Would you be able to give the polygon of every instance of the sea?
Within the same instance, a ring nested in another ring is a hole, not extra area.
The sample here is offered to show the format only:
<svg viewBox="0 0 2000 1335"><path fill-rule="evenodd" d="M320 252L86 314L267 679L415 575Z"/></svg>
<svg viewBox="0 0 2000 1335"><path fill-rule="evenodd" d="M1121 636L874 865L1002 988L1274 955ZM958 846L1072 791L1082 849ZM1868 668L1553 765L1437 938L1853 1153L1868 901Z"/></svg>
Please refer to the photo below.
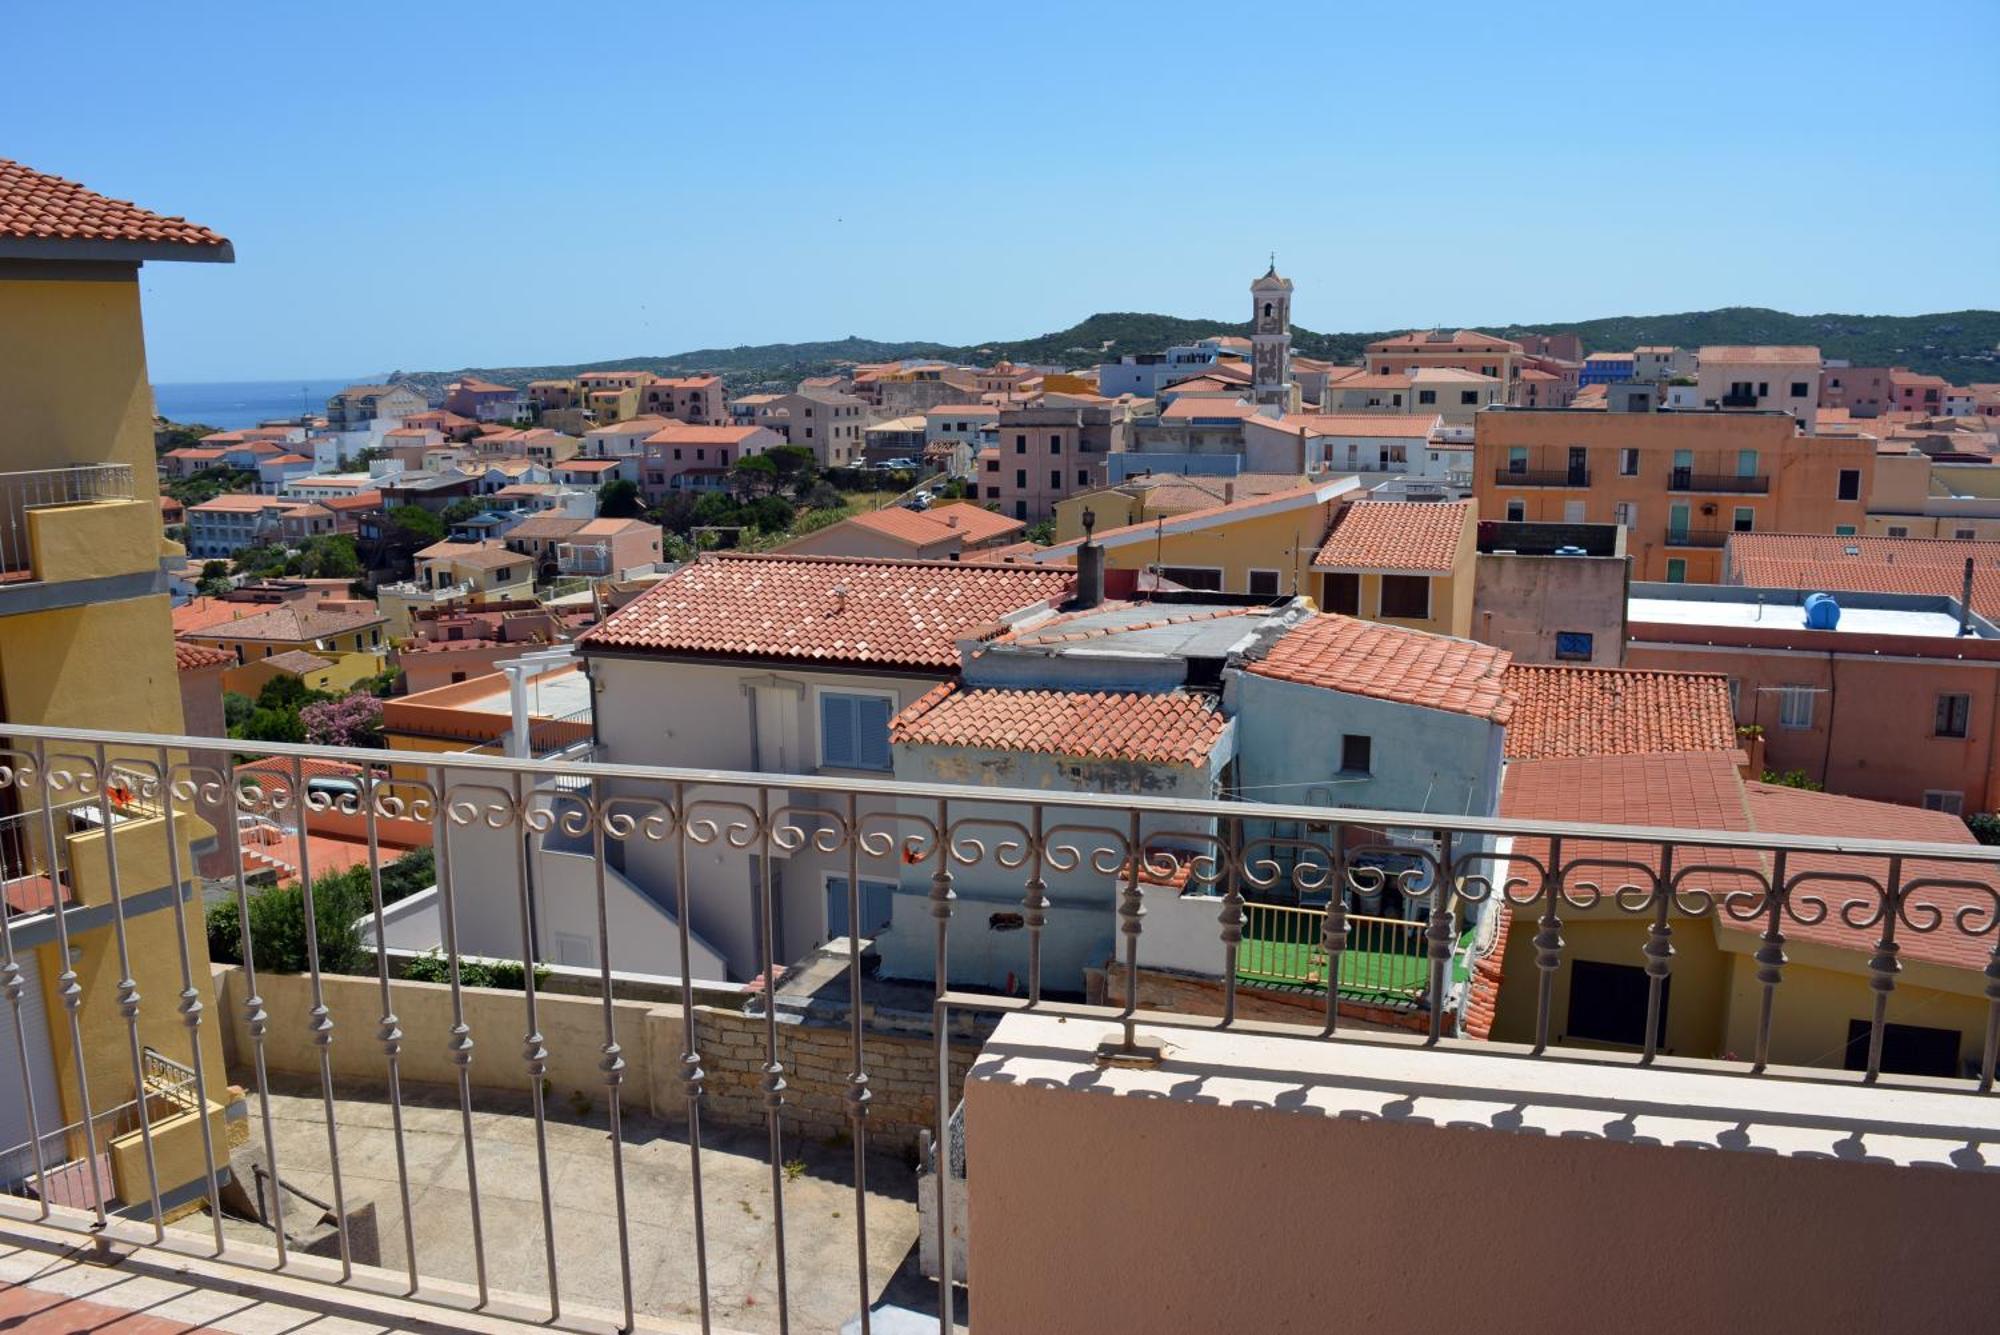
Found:
<svg viewBox="0 0 2000 1335"><path fill-rule="evenodd" d="M171 422L207 424L222 429L237 429L256 426L263 421L276 418L296 418L303 412L323 413L327 398L352 384L367 382L362 377L297 381L276 381L163 383L153 386L156 411Z"/></svg>

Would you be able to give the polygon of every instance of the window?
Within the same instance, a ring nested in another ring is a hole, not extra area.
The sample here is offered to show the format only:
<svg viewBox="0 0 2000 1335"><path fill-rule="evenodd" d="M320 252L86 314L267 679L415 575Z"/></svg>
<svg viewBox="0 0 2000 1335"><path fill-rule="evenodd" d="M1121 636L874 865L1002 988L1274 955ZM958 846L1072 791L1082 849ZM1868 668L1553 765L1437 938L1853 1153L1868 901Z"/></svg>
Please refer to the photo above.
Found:
<svg viewBox="0 0 2000 1335"><path fill-rule="evenodd" d="M1857 532L1856 526L1849 524L1837 525L1835 529L1835 535L1840 536L1855 536Z"/></svg>
<svg viewBox="0 0 2000 1335"><path fill-rule="evenodd" d="M1626 501L1614 502L1613 522L1626 527L1636 527L1638 520L1638 508L1636 502Z"/></svg>
<svg viewBox="0 0 2000 1335"><path fill-rule="evenodd" d="M1900 538L1909 536L1907 526L1895 525L1891 525L1886 530L1887 536L1894 538Z"/></svg>
<svg viewBox="0 0 2000 1335"><path fill-rule="evenodd" d="M1953 790L1926 790L1923 796L1923 805L1925 809L1943 812L1954 815L1961 815L1963 806L1963 795L1961 791Z"/></svg>
<svg viewBox="0 0 2000 1335"><path fill-rule="evenodd" d="M1741 683L1738 679L1732 677L1727 679L1727 688L1732 719L1739 720L1741 716L1740 707Z"/></svg>
<svg viewBox="0 0 2000 1335"><path fill-rule="evenodd" d="M1359 575L1351 573L1329 573L1324 576L1322 606L1325 611L1352 616L1359 616Z"/></svg>
<svg viewBox="0 0 2000 1335"><path fill-rule="evenodd" d="M1639 471L1639 451L1635 448L1622 448L1620 452L1620 466L1619 471L1622 476L1636 476Z"/></svg>
<svg viewBox="0 0 2000 1335"><path fill-rule="evenodd" d="M820 695L820 762L823 767L887 771L892 767L888 736L889 722L894 712L894 701L888 696L825 692Z"/></svg>
<svg viewBox="0 0 2000 1335"><path fill-rule="evenodd" d="M1975 530L1967 528L1961 528L1954 531L1954 535L1955 539L1964 541L1975 539Z"/></svg>
<svg viewBox="0 0 2000 1335"><path fill-rule="evenodd" d="M1017 470L1015 474L1015 485L1018 490L1027 490L1027 475L1026 470Z"/></svg>
<svg viewBox="0 0 2000 1335"><path fill-rule="evenodd" d="M1280 591L1280 572L1273 569L1252 569L1247 572L1246 591L1252 595L1276 597Z"/></svg>
<svg viewBox="0 0 2000 1335"><path fill-rule="evenodd" d="M1957 1075L1962 1038L1961 1031L1936 1027L1886 1023L1883 1032L1881 1070L1892 1074L1951 1077ZM1866 1070L1871 1036L1871 1023L1864 1019L1850 1020L1844 1059L1845 1070Z"/></svg>
<svg viewBox="0 0 2000 1335"><path fill-rule="evenodd" d="M1758 382L1756 392L1759 397L1764 397L1769 395L1769 387L1768 382Z"/></svg>
<svg viewBox="0 0 2000 1335"><path fill-rule="evenodd" d="M985 469L988 472L996 473L1000 471L1000 464L997 458L986 460Z"/></svg>
<svg viewBox="0 0 2000 1335"><path fill-rule="evenodd" d="M1385 575L1381 577L1380 602L1380 616L1408 619L1427 619L1430 614L1430 580L1427 576Z"/></svg>
<svg viewBox="0 0 2000 1335"><path fill-rule="evenodd" d="M1017 434L1015 438L1015 452L1018 454L1025 454L1027 446L1027 436L1024 434Z"/></svg>
<svg viewBox="0 0 2000 1335"><path fill-rule="evenodd" d="M1779 689L1780 704L1779 715L1780 726L1790 729L1807 729L1812 726L1814 709L1814 694L1810 686L1788 685Z"/></svg>
<svg viewBox="0 0 2000 1335"><path fill-rule="evenodd" d="M1209 567L1192 567L1162 566L1159 570L1160 577L1190 589L1217 592L1222 590L1222 573L1220 569Z"/></svg>
<svg viewBox="0 0 2000 1335"><path fill-rule="evenodd" d="M1942 738L1963 738L1968 737L1970 705L1970 695L1961 693L1943 693L1938 696L1935 711L1935 735Z"/></svg>
<svg viewBox="0 0 2000 1335"><path fill-rule="evenodd" d="M1790 396L1794 398L1806 398L1809 392L1808 382L1790 382Z"/></svg>
<svg viewBox="0 0 2000 1335"><path fill-rule="evenodd" d="M1028 508L1025 501L1015 501L1015 517L1020 520L1026 520L1028 515Z"/></svg>
<svg viewBox="0 0 2000 1335"><path fill-rule="evenodd" d="M1589 632L1559 631L1556 635L1555 655L1557 659L1569 661L1590 661L1594 651L1594 634Z"/></svg>
<svg viewBox="0 0 2000 1335"><path fill-rule="evenodd" d="M1460 392L1460 401L1461 405L1476 405L1478 401L1478 394L1476 390L1466 390Z"/></svg>
<svg viewBox="0 0 2000 1335"><path fill-rule="evenodd" d="M1089 486L1090 476L1088 469L1079 469L1077 473L1077 486Z"/></svg>
<svg viewBox="0 0 2000 1335"><path fill-rule="evenodd" d="M892 925L895 882L864 880L860 882L860 924L855 936L872 937ZM849 936L849 884L846 876L830 875L826 878L826 936L829 940Z"/></svg>
<svg viewBox="0 0 2000 1335"><path fill-rule="evenodd" d="M1645 1022L1649 1006L1649 980L1643 967L1579 960L1572 961L1566 1026L1568 1038L1638 1047L1644 1044ZM1672 978L1662 979L1660 1004L1655 1040L1664 1046Z"/></svg>
<svg viewBox="0 0 2000 1335"><path fill-rule="evenodd" d="M1859 499L1860 481L1860 469L1843 469L1839 471L1838 480L1837 500L1852 501Z"/></svg>
<svg viewBox="0 0 2000 1335"><path fill-rule="evenodd" d="M1433 405L1436 401L1436 390L1418 390L1417 395L1417 401L1419 405Z"/></svg>
<svg viewBox="0 0 2000 1335"><path fill-rule="evenodd" d="M1049 439L1049 453L1053 455L1061 453L1061 445L1062 443L1060 435L1051 435Z"/></svg>
<svg viewBox="0 0 2000 1335"><path fill-rule="evenodd" d="M1754 516L1754 510L1750 507L1735 507L1733 513L1732 527L1734 532L1753 532Z"/></svg>
<svg viewBox="0 0 2000 1335"><path fill-rule="evenodd" d="M1670 558L1666 564L1666 582L1675 583L1686 582L1686 561L1681 558Z"/></svg>
<svg viewBox="0 0 2000 1335"><path fill-rule="evenodd" d="M1736 473L1739 478L1752 478L1758 475L1759 453L1754 449L1743 449L1738 451Z"/></svg>
<svg viewBox="0 0 2000 1335"><path fill-rule="evenodd" d="M1372 741L1370 736L1357 734L1343 734L1342 739L1340 773L1350 775L1363 775L1372 773Z"/></svg>
<svg viewBox="0 0 2000 1335"><path fill-rule="evenodd" d="M1526 447L1510 447L1508 454L1507 468L1510 473L1518 474L1525 473L1527 469L1528 453Z"/></svg>

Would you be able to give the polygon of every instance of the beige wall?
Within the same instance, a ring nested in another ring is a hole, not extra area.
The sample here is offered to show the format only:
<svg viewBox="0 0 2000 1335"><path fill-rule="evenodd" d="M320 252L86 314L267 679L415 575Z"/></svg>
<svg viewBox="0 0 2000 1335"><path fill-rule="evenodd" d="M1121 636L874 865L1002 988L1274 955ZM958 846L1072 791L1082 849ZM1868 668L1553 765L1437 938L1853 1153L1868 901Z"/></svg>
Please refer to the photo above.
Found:
<svg viewBox="0 0 2000 1335"><path fill-rule="evenodd" d="M1624 653L1628 564L1625 558L1494 554L1478 556L1470 634L1474 639L1510 651L1518 663L1556 663L1556 636L1559 631L1579 631L1593 634L1591 666L1620 667Z"/></svg>
<svg viewBox="0 0 2000 1335"><path fill-rule="evenodd" d="M1452 1047L1429 1053L1392 1040L1330 1043L1177 1030L1161 1070L1099 1069L1091 1049L1111 1026L1020 1015L1004 1019L966 1084L968 1258L979 1328L1007 1331L1431 1332L1471 1325L1483 1332L1597 1331L1927 1332L1969 1329L2000 1304L2000 1273L1987 1256L2000 1211L1991 1167L1957 1165L1969 1136L1990 1166L2000 1114L1990 1100L1586 1063L1515 1061ZM1640 1282L1649 1249L1670 1257L1654 1283ZM1880 1129L1892 1123L1913 1140L1893 1149Z"/></svg>

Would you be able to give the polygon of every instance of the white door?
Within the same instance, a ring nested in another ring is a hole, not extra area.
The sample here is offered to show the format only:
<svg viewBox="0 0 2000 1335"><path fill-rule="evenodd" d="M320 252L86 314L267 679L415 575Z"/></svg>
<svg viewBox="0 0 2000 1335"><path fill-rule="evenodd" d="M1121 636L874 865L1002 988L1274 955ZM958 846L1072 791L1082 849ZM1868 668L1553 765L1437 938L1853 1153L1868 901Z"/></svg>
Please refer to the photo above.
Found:
<svg viewBox="0 0 2000 1335"><path fill-rule="evenodd" d="M63 1122L52 1051L52 1042L35 953L23 947L16 956L25 986L20 1013L37 1128L46 1140ZM27 1102L21 1083L21 1049L16 1040L13 1007L0 996L0 1184L31 1174L34 1170ZM50 1152L60 1158L60 1141L50 1145Z"/></svg>
<svg viewBox="0 0 2000 1335"><path fill-rule="evenodd" d="M1569 500L1564 502L1564 523L1579 524L1585 522L1585 502L1580 500Z"/></svg>

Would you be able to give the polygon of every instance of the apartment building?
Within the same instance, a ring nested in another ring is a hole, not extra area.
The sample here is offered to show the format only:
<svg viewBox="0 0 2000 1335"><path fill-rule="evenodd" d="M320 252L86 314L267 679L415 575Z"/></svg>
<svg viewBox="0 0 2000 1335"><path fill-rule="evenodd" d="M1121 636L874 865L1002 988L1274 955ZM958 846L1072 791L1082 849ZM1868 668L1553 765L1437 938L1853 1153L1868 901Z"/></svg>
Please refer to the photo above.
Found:
<svg viewBox="0 0 2000 1335"><path fill-rule="evenodd" d="M751 415L734 417L739 425L757 425L776 433L783 442L812 450L821 468L847 467L860 459L864 446L864 430L869 419L869 403L855 395L815 389L780 395L755 396L732 405L732 412L748 403Z"/></svg>
<svg viewBox="0 0 2000 1335"><path fill-rule="evenodd" d="M1783 411L1791 414L1811 430L1819 403L1822 372L1820 349L1812 346L1711 346L1703 346L1698 353L1696 396L1702 407L1735 411Z"/></svg>
<svg viewBox="0 0 2000 1335"><path fill-rule="evenodd" d="M724 383L720 375L706 374L681 377L654 377L640 388L639 410L644 415L661 417L696 425L719 426L730 421Z"/></svg>
<svg viewBox="0 0 2000 1335"><path fill-rule="evenodd" d="M0 874L7 988L0 1009L6 1052L0 1078L0 1182L23 1196L45 1168L78 1206L102 1201L118 1215L150 1217L153 1187L168 1210L201 1192L206 1142L227 1166L222 1120L232 1097L216 1024L137 997L170 998L209 983L210 967L191 846L214 830L159 786L162 752L96 752L82 743L53 744L70 759L22 763L42 744L14 735L11 779L0 790ZM181 733L184 707L171 623L156 475L139 273L144 263L233 260L231 242L199 224L154 213L14 162L0 159L0 471L0 699L6 724ZM141 1104L151 1112L149 1144L132 1118L102 1115ZM167 1059L141 1073L136 1053L148 1047ZM81 1129L87 1109L100 1119L88 1145ZM51 771L75 771L66 788Z"/></svg>
<svg viewBox="0 0 2000 1335"><path fill-rule="evenodd" d="M1947 395L1953 387L1942 377L1896 368L1888 373L1893 410L1930 416L1945 416Z"/></svg>
<svg viewBox="0 0 2000 1335"><path fill-rule="evenodd" d="M308 538L336 533L339 524L333 511L318 502L244 493L226 493L185 509L186 543L189 555L205 559L227 558L249 547L271 544L296 545Z"/></svg>
<svg viewBox="0 0 2000 1335"><path fill-rule="evenodd" d="M761 454L784 443L783 438L768 427L753 425L691 425L675 421L666 423L644 438L639 481L647 500L656 502L661 496L674 491L709 491L727 488L731 468L741 460Z"/></svg>
<svg viewBox="0 0 2000 1335"><path fill-rule="evenodd" d="M473 422L515 422L525 400L521 390L468 375L447 384L443 407L446 411Z"/></svg>
<svg viewBox="0 0 2000 1335"><path fill-rule="evenodd" d="M1870 438L1802 435L1796 418L1783 411L1622 412L1583 410L1530 410L1511 407L1482 412L1475 423L1474 491L1483 517L1510 522L1615 523L1628 528L1626 548L1637 580L1714 583L1722 578L1722 548L1732 533L1768 531L1835 534L1861 532L1876 462L1876 445Z"/></svg>
<svg viewBox="0 0 2000 1335"><path fill-rule="evenodd" d="M1030 407L1002 409L996 425L999 442L993 453L981 452L976 477L980 500L997 505L1001 513L1032 524L1053 517L1055 504L1073 494L1106 485L1108 459L1126 450L1127 410L1122 403L1088 407Z"/></svg>
<svg viewBox="0 0 2000 1335"><path fill-rule="evenodd" d="M429 406L423 396L405 386L351 385L328 399L326 413L329 428L336 432L364 431L371 423L386 419L399 420L427 410Z"/></svg>
<svg viewBox="0 0 2000 1335"><path fill-rule="evenodd" d="M1517 342L1471 330L1447 331L1439 329L1370 342L1365 349L1365 367L1371 375L1402 373L1419 368L1448 368L1469 371L1498 380L1509 388L1515 383L1525 349Z"/></svg>
<svg viewBox="0 0 2000 1335"><path fill-rule="evenodd" d="M1894 369L1889 367L1857 367L1838 361L1828 360L1822 369L1819 405L1822 409L1843 409L1854 419L1874 418L1885 412L1896 410L1894 388L1891 378Z"/></svg>

